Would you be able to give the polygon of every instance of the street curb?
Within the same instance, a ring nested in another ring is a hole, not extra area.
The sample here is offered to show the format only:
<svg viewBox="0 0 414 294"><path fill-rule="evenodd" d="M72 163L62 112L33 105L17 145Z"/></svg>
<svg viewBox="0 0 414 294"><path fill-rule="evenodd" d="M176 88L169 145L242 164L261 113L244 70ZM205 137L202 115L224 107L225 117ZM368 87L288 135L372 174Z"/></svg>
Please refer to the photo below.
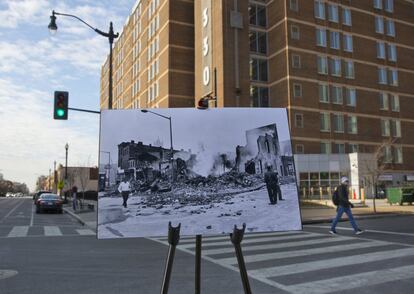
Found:
<svg viewBox="0 0 414 294"><path fill-rule="evenodd" d="M383 213L375 214L357 215L353 215L355 219L359 220L372 219L376 219L390 217L396 217L414 214L410 212L399 212L397 213ZM327 223L331 223L333 218L335 217L333 214L332 218L316 219L305 220L301 222L303 225L314 224ZM344 222L349 221L347 218L345 219L341 219L340 222Z"/></svg>
<svg viewBox="0 0 414 294"><path fill-rule="evenodd" d="M74 218L80 223L84 226L86 226L86 223L77 215L71 211L65 208L63 208L64 211L72 217Z"/></svg>

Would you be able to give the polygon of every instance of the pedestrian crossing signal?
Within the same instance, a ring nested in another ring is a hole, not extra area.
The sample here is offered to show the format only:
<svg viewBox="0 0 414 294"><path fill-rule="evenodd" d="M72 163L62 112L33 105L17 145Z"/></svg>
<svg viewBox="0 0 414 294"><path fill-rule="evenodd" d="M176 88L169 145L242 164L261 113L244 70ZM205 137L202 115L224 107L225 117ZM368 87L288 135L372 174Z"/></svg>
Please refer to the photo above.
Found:
<svg viewBox="0 0 414 294"><path fill-rule="evenodd" d="M54 96L54 119L59 120L67 120L68 118L68 96L69 96L68 92L64 91L55 91Z"/></svg>

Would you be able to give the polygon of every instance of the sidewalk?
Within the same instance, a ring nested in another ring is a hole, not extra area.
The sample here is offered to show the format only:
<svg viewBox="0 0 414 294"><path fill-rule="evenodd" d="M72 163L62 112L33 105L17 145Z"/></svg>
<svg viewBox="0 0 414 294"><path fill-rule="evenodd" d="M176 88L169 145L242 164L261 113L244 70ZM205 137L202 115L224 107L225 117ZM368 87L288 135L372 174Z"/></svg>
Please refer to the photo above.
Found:
<svg viewBox="0 0 414 294"><path fill-rule="evenodd" d="M403 214L414 214L414 205L389 205L385 199L376 199L376 213L374 213L372 199L368 199L364 206L360 203L355 203L355 206L352 210L355 219L377 218L402 215ZM301 207L302 224L326 223L331 222L336 213L336 209L330 201L320 201L319 203L328 206L316 206L314 207L306 205ZM64 205L64 211L76 219L82 224L95 231L97 230L97 201L85 200L84 209L75 211L74 212L70 201ZM94 210L88 209L87 204L90 204L94 206ZM343 221L348 219L344 213Z"/></svg>
<svg viewBox="0 0 414 294"><path fill-rule="evenodd" d="M97 228L97 201L91 200L84 200L84 204L83 209L77 209L77 211L74 211L72 207L72 203L69 199L68 204L64 204L63 209L63 210L74 218L78 221L83 225L96 232ZM92 211L89 207L88 209L88 204L93 205L93 209Z"/></svg>

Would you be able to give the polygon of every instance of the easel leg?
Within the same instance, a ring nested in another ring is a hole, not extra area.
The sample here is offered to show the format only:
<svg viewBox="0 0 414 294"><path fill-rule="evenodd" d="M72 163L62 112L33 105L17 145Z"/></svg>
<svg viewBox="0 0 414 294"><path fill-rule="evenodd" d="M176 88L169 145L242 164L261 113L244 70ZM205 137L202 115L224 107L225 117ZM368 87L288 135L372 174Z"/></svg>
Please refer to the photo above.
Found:
<svg viewBox="0 0 414 294"><path fill-rule="evenodd" d="M234 233L230 234L231 242L233 243L235 250L240 272L241 277L245 294L252 294L248 278L247 271L244 260L241 247L241 242L243 238L246 226L245 222L242 229L238 229L236 225L235 224L233 232Z"/></svg>
<svg viewBox="0 0 414 294"><path fill-rule="evenodd" d="M169 221L168 230L168 236L169 248L164 275L161 292L162 294L166 294L168 293L168 289L171 276L172 269L175 252L176 247L178 244L180 236L180 228L181 224L180 224L176 227L172 227L170 222Z"/></svg>
<svg viewBox="0 0 414 294"><path fill-rule="evenodd" d="M195 294L200 294L201 284L200 285L201 269L201 253L202 239L202 235L196 235L196 253L195 258L196 256L195 265Z"/></svg>

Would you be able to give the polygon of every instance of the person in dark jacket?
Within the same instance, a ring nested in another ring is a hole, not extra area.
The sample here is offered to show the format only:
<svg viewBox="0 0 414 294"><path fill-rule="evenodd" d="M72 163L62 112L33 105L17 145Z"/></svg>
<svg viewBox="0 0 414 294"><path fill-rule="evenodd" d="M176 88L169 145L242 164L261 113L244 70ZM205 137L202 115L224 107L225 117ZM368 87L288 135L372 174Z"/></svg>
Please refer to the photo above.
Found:
<svg viewBox="0 0 414 294"><path fill-rule="evenodd" d="M346 213L352 226L354 230L355 234L360 234L363 232L357 225L353 217L352 213L351 208L353 208L353 204L349 200L349 191L348 189L349 181L347 177L341 177L341 185L337 186L338 196L337 216L333 219L330 232L332 234L337 234L336 230L336 226L342 216L344 212Z"/></svg>
<svg viewBox="0 0 414 294"><path fill-rule="evenodd" d="M271 166L267 166L267 170L264 175L264 178L266 185L270 202L273 205L277 203L277 199L278 189L277 191L278 185L278 178L276 173L272 171Z"/></svg>

